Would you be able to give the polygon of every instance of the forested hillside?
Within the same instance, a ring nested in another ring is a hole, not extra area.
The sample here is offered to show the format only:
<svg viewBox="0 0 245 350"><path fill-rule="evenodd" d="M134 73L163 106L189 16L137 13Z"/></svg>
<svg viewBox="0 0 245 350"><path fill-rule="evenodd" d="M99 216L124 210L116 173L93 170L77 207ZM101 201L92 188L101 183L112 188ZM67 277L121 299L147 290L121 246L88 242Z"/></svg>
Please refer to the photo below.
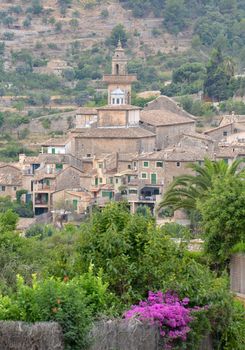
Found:
<svg viewBox="0 0 245 350"><path fill-rule="evenodd" d="M20 141L28 137L28 124L31 119L63 110L70 110L85 104L91 106L104 104L106 100L106 91L101 81L104 72L110 72L111 58L115 47L120 37L129 59L129 73L137 73L138 81L133 88L135 92L147 90L161 90L162 93L172 97L180 96L180 102L185 109L198 116L213 116L218 113L211 104L194 101L187 96L203 92L210 101L222 101L221 110L225 112L233 110L238 113L245 113L245 106L243 102L226 101L234 96L243 97L245 89L243 74L245 67L245 4L243 0L211 0L207 1L193 0L110 0L106 1L96 0L2 0L0 6L0 94L1 98L0 127L5 131L4 140L12 137L12 131L22 124L27 126L16 136ZM50 127L50 121L46 117L42 123L48 131ZM133 103L143 106L146 102L134 97ZM55 70L59 65L63 66L58 74ZM214 81L210 80L210 74L215 77Z"/></svg>

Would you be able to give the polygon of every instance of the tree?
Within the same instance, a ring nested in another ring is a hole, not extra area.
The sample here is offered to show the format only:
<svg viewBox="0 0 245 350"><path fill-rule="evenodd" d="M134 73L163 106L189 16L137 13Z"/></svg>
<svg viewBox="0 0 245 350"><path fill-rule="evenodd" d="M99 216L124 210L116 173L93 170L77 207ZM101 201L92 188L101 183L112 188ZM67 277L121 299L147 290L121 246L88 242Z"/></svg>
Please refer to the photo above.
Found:
<svg viewBox="0 0 245 350"><path fill-rule="evenodd" d="M222 55L220 48L213 50L209 61L207 67L207 75L204 81L204 94L205 94L212 99L220 101L221 100L225 100L233 95L232 86L232 80L234 73L234 65L232 61L228 58L224 59Z"/></svg>
<svg viewBox="0 0 245 350"><path fill-rule="evenodd" d="M192 169L197 175L183 175L176 177L166 192L158 208L162 208L170 205L176 210L181 208L190 209L196 209L198 199L206 199L209 193L208 191L212 189L213 181L216 178L222 181L228 176L232 176L234 178L245 178L245 169L238 170L239 165L245 161L242 159L236 160L229 166L224 160L218 161L212 161L206 158L203 166L195 163L189 164L188 168Z"/></svg>
<svg viewBox="0 0 245 350"><path fill-rule="evenodd" d="M123 25L121 24L119 24L113 28L109 40L110 45L117 47L119 40L120 40L123 47L125 47L128 39L128 36Z"/></svg>
<svg viewBox="0 0 245 350"><path fill-rule="evenodd" d="M197 207L201 213L203 229L205 241L205 249L212 262L219 270L223 269L229 258L231 248L237 243L245 240L245 188L244 179L240 179L239 177L235 177L230 174L221 181L217 178L212 179L212 185L208 191L204 201L200 197L197 201Z"/></svg>
<svg viewBox="0 0 245 350"><path fill-rule="evenodd" d="M165 9L164 14L164 24L169 31L174 34L178 34L181 31L186 27L186 19L187 13L185 5L184 0L167 0Z"/></svg>
<svg viewBox="0 0 245 350"><path fill-rule="evenodd" d="M173 83L185 83L189 84L192 83L197 80L203 80L205 77L206 70L202 63L185 63L175 70L173 72L172 79Z"/></svg>

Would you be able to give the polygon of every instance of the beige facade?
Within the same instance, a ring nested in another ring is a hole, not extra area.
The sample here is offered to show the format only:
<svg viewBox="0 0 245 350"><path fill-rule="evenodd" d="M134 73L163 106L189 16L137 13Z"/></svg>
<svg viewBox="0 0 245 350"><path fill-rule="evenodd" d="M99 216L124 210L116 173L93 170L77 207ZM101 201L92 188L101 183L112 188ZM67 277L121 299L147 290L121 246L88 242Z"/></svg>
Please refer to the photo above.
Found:
<svg viewBox="0 0 245 350"><path fill-rule="evenodd" d="M64 209L66 208L68 212L69 210L76 213L77 214L84 214L87 210L87 209L91 204L91 195L86 192L64 189L66 190L63 190L57 191L53 193L53 203L54 209L57 205L60 209L62 206L62 202L64 205Z"/></svg>
<svg viewBox="0 0 245 350"><path fill-rule="evenodd" d="M78 157L91 157L95 155L100 155L104 153L109 153L116 152L120 153L143 152L149 152L154 150L155 146L155 135L145 130L139 128L115 129L110 129L96 129L86 133L86 131L75 137L75 155Z"/></svg>
<svg viewBox="0 0 245 350"><path fill-rule="evenodd" d="M21 170L13 165L4 164L0 166L0 196L9 196L13 199L16 199L16 191L22 188L22 177Z"/></svg>
<svg viewBox="0 0 245 350"><path fill-rule="evenodd" d="M74 188L79 188L80 186L80 177L82 173L82 171L72 166L69 166L66 168L58 174L57 173L56 180L56 191L61 190L69 188L71 189Z"/></svg>
<svg viewBox="0 0 245 350"><path fill-rule="evenodd" d="M218 141L225 140L227 136L229 136L234 133L234 125L233 123L229 123L229 124L224 125L208 130L204 132L204 134L209 136L213 138L216 142Z"/></svg>

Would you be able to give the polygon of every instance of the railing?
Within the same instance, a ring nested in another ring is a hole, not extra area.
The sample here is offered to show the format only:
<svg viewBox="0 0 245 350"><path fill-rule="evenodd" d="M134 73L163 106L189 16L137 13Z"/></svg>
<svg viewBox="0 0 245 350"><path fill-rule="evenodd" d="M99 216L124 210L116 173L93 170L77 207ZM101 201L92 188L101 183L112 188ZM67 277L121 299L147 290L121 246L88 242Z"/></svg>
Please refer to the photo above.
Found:
<svg viewBox="0 0 245 350"><path fill-rule="evenodd" d="M35 199L35 205L39 204L37 205L43 205L47 206L48 205L48 201L47 200L43 200Z"/></svg>
<svg viewBox="0 0 245 350"><path fill-rule="evenodd" d="M55 190L55 186L54 185L42 184L34 184L33 188L34 192L37 191L52 191L52 190L54 191Z"/></svg>
<svg viewBox="0 0 245 350"><path fill-rule="evenodd" d="M156 195L148 196L141 196L143 195L139 196L139 200L144 201L156 201Z"/></svg>

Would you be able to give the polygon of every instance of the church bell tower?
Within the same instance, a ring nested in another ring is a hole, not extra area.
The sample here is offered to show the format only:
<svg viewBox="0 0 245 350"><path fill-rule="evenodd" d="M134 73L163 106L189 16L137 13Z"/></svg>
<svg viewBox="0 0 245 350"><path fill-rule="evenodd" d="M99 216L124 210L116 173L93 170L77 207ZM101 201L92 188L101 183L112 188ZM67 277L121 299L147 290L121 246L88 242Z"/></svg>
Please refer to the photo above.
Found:
<svg viewBox="0 0 245 350"><path fill-rule="evenodd" d="M112 74L108 75L104 75L103 80L108 86L108 105L131 105L131 84L136 81L137 81L137 77L135 75L131 75L127 73L127 59L123 48L119 39L118 45L115 51L114 55L112 59Z"/></svg>

